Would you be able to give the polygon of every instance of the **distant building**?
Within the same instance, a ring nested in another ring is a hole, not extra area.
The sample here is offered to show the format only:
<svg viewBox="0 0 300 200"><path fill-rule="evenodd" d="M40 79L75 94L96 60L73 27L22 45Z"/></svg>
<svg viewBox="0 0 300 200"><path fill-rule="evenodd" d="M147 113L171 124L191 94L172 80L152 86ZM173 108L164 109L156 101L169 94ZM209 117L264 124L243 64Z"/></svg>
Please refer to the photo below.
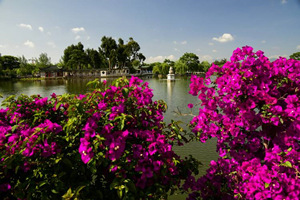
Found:
<svg viewBox="0 0 300 200"><path fill-rule="evenodd" d="M52 78L63 77L63 70L59 68L56 66L48 66L50 67L46 67L40 70L40 76L43 78Z"/></svg>

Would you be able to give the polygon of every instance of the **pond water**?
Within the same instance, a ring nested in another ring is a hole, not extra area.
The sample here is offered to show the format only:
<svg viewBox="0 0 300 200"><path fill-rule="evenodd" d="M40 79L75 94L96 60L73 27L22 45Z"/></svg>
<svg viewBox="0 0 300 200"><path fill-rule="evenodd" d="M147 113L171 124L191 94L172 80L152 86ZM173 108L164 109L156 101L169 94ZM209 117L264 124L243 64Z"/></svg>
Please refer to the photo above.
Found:
<svg viewBox="0 0 300 200"><path fill-rule="evenodd" d="M191 115L182 116L177 114L174 112L179 110L183 113L190 113L191 111L187 106L188 102L195 104L199 102L196 97L188 94L190 81L189 78L179 78L171 82L164 79L148 78L142 78L143 80L148 82L151 89L153 89L154 99L155 100L163 99L167 104L169 108L165 114L165 122L167 123L171 121L171 119L187 123L192 119ZM85 93L88 91L86 84L93 79L83 79L79 78L77 79L64 79L50 80L28 81L0 81L0 93L4 98L0 98L0 105L5 98L11 95L15 95L18 96L22 94L30 95L37 94L49 97L52 93L56 93L58 95L66 93L77 94ZM182 157L190 155L201 161L203 165L200 169L200 174L204 174L209 165L210 161L218 158L216 151L216 140L209 140L207 143L203 144L199 142L192 142L183 146L175 146L174 150ZM173 196L169 199L185 199L181 196ZM108 83L112 83L113 79L106 79ZM194 107L194 115L198 112Z"/></svg>

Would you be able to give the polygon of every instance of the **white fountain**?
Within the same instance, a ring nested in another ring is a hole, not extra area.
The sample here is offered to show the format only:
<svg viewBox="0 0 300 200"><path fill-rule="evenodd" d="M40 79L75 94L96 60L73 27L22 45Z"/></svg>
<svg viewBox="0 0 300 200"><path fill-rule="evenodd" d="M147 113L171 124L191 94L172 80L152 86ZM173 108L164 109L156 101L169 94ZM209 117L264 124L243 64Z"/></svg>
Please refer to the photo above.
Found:
<svg viewBox="0 0 300 200"><path fill-rule="evenodd" d="M173 81L174 79L175 81L175 76L174 71L172 65L169 70L169 74L167 76L167 80Z"/></svg>

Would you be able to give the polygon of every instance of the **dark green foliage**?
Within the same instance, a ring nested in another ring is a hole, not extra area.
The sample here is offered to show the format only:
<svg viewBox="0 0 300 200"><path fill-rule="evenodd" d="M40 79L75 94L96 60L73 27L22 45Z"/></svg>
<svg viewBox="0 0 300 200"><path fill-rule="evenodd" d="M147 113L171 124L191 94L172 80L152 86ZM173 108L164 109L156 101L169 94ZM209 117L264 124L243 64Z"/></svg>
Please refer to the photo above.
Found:
<svg viewBox="0 0 300 200"><path fill-rule="evenodd" d="M290 54L290 58L296 60L300 60L300 52L295 52L297 53L293 53L291 56Z"/></svg>

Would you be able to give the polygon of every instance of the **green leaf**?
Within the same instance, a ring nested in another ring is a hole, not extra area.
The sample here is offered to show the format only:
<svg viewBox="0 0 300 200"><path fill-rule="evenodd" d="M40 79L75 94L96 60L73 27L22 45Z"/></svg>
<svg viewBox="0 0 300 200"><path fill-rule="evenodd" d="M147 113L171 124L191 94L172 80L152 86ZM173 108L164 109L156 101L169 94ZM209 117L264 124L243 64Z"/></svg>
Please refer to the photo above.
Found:
<svg viewBox="0 0 300 200"><path fill-rule="evenodd" d="M47 181L43 181L39 183L39 187L41 187L47 183Z"/></svg>
<svg viewBox="0 0 300 200"><path fill-rule="evenodd" d="M58 110L61 105L60 103L57 103L56 108L55 106L56 110Z"/></svg>
<svg viewBox="0 0 300 200"><path fill-rule="evenodd" d="M16 127L17 129L19 125L18 124L13 126L12 127L12 131L13 133L16 129Z"/></svg>
<svg viewBox="0 0 300 200"><path fill-rule="evenodd" d="M20 165L16 166L15 170L15 174L17 174L18 171L20 166L18 166Z"/></svg>
<svg viewBox="0 0 300 200"><path fill-rule="evenodd" d="M283 125L284 123L284 122L282 118L280 118L280 121Z"/></svg>
<svg viewBox="0 0 300 200"><path fill-rule="evenodd" d="M69 200L75 195L72 193L72 189L70 187L67 192L61 197L64 199Z"/></svg>
<svg viewBox="0 0 300 200"><path fill-rule="evenodd" d="M290 161L287 161L284 163L280 165L283 166L287 167L292 168L292 165Z"/></svg>
<svg viewBox="0 0 300 200"><path fill-rule="evenodd" d="M121 125L120 130L123 130L125 125L125 118L122 118L121 121Z"/></svg>
<svg viewBox="0 0 300 200"><path fill-rule="evenodd" d="M110 190L111 190L118 186L119 184L119 179L116 179L116 177L110 185Z"/></svg>
<svg viewBox="0 0 300 200"><path fill-rule="evenodd" d="M268 183L266 183L264 184L265 188L268 188L270 184Z"/></svg>
<svg viewBox="0 0 300 200"><path fill-rule="evenodd" d="M125 184L128 186L129 190L130 191L134 193L135 195L137 191L136 192L136 187L134 183L130 180L130 181L127 182L129 183Z"/></svg>
<svg viewBox="0 0 300 200"><path fill-rule="evenodd" d="M60 162L62 158L59 158L55 159L55 162L56 164Z"/></svg>
<svg viewBox="0 0 300 200"><path fill-rule="evenodd" d="M80 186L76 188L75 193L75 197L78 197L79 194L82 189L86 187L85 185L81 186Z"/></svg>
<svg viewBox="0 0 300 200"><path fill-rule="evenodd" d="M51 192L55 194L59 194L58 193L55 189L52 189Z"/></svg>
<svg viewBox="0 0 300 200"><path fill-rule="evenodd" d="M127 98L129 93L129 89L127 88L123 88L122 90L122 94L125 95L123 96Z"/></svg>
<svg viewBox="0 0 300 200"><path fill-rule="evenodd" d="M122 199L123 194L123 190L117 190L117 194L120 199Z"/></svg>
<svg viewBox="0 0 300 200"><path fill-rule="evenodd" d="M97 88L99 85L99 79L94 79L96 80L90 81L86 84L87 87L91 87L90 86L94 88Z"/></svg>
<svg viewBox="0 0 300 200"><path fill-rule="evenodd" d="M182 137L179 133L178 138L180 141L182 138Z"/></svg>

